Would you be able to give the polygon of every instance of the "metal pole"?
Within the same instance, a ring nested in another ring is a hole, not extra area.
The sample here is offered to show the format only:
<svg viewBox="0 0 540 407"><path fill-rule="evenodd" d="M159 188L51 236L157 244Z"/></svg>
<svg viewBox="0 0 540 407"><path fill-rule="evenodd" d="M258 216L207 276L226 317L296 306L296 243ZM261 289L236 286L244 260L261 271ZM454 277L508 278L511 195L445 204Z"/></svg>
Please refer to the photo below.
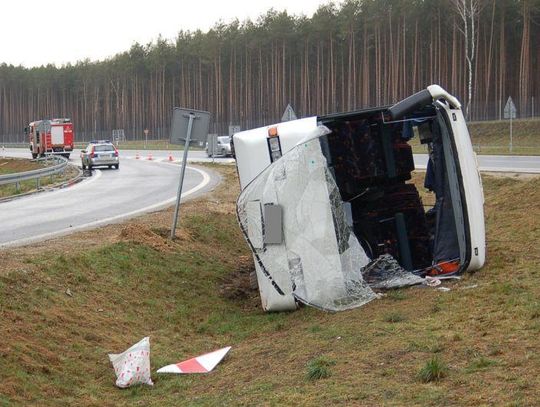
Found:
<svg viewBox="0 0 540 407"><path fill-rule="evenodd" d="M190 142L191 135L193 123L195 115L190 113L189 118L187 133L184 148L183 160L182 161L181 168L179 185L177 195L176 203L173 221L173 225L171 231L171 240L174 240L177 224L179 212L179 208L181 199L181 194L182 190L187 159Z"/></svg>
<svg viewBox="0 0 540 407"><path fill-rule="evenodd" d="M512 119L513 115L511 111L510 118L510 148L510 152L512 152L513 148L513 142L512 125Z"/></svg>

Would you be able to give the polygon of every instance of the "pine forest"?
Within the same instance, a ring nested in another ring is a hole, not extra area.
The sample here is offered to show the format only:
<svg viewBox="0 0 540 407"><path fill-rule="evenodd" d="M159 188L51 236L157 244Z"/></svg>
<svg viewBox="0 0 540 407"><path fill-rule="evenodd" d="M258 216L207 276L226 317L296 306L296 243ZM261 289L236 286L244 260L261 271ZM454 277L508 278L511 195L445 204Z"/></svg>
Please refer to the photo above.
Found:
<svg viewBox="0 0 540 407"><path fill-rule="evenodd" d="M245 129L279 121L287 104L291 104L299 117L337 112L391 104L434 83L439 84L461 100L469 120L496 120L501 118L506 100L512 95L520 117L540 116L540 0L349 0L338 4L330 3L323 6L310 18L271 10L254 21L218 23L208 32L180 32L175 40L160 38L149 44L135 44L128 50L104 61L82 61L75 64L58 67L44 61L41 67L27 68L2 64L0 68L0 133L6 141L22 140L24 127L32 120L56 117L69 117L73 120L79 139L88 139L122 128L130 138L141 138L147 128L152 138L166 138L173 106L207 110L213 114L213 132L226 133L229 124L236 124Z"/></svg>

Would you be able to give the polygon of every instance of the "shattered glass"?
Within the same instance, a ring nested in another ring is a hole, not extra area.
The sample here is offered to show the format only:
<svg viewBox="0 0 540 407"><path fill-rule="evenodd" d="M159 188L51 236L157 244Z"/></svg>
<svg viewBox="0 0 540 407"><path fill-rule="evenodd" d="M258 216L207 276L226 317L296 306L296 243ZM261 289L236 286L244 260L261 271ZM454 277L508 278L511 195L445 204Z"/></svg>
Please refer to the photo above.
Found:
<svg viewBox="0 0 540 407"><path fill-rule="evenodd" d="M389 254L382 255L371 261L354 234L339 190L322 150L319 137L328 133L328 129L320 125L318 137L302 142L270 165L249 184L244 189L237 200L237 211L239 222L261 273L257 275L270 283L270 290L278 293L281 298L293 298L302 303L328 311L340 311L358 307L378 297L372 289L392 289L424 283L423 278L402 268L396 259ZM265 221L262 208L269 204L281 206L282 212L282 243L265 243ZM268 292L261 290L263 303Z"/></svg>
<svg viewBox="0 0 540 407"><path fill-rule="evenodd" d="M388 254L384 254L373 260L365 266L363 268L361 272L364 279L373 289L392 289L410 286L424 283L424 278L403 269L394 257Z"/></svg>
<svg viewBox="0 0 540 407"><path fill-rule="evenodd" d="M264 276L271 280L276 291L283 295L289 291L283 282L289 280L293 296L300 302L329 311L339 311L358 307L378 297L363 279L360 270L370 261L347 222L339 190L329 169L318 137L299 144L268 167L244 189L238 199L237 208L239 222ZM261 206L268 204L280 205L283 210L283 244L261 244L264 232L264 218L259 217L261 212L250 209L256 201ZM320 137L329 131L324 126L320 126Z"/></svg>

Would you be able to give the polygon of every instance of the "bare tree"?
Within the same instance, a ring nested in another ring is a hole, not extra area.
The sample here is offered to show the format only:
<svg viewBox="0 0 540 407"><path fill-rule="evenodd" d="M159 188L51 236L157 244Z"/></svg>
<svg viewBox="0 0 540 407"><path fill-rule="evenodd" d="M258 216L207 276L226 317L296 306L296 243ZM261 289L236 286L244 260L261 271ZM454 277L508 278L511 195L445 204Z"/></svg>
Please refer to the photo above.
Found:
<svg viewBox="0 0 540 407"><path fill-rule="evenodd" d="M451 0L458 14L461 19L461 23L458 27L463 36L465 49L465 57L467 65L467 96L465 113L467 118L469 118L471 104L473 99L474 67L475 61L478 30L478 17L480 13L482 0Z"/></svg>

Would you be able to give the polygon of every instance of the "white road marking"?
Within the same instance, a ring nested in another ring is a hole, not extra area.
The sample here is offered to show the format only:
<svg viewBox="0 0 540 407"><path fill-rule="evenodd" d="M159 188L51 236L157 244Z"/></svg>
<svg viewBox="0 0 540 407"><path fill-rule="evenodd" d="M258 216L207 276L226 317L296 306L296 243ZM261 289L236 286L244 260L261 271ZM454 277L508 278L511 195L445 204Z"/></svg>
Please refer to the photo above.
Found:
<svg viewBox="0 0 540 407"><path fill-rule="evenodd" d="M28 238L20 239L0 244L0 247L6 247L17 246L48 239L99 226L111 223L114 223L120 220L132 217L139 214L163 208L176 201L176 196L175 196L160 202L150 205L146 207L122 214L76 226L62 229L54 232L50 232ZM210 176L204 171L194 167L186 166L190 169L199 173L204 178L199 184L182 194L182 199L198 191L206 186L210 181Z"/></svg>
<svg viewBox="0 0 540 407"><path fill-rule="evenodd" d="M504 168L506 167L486 167L480 166L480 171L483 172L497 172L518 173L534 173L532 174L540 173L540 169L536 168L522 168L510 167Z"/></svg>

